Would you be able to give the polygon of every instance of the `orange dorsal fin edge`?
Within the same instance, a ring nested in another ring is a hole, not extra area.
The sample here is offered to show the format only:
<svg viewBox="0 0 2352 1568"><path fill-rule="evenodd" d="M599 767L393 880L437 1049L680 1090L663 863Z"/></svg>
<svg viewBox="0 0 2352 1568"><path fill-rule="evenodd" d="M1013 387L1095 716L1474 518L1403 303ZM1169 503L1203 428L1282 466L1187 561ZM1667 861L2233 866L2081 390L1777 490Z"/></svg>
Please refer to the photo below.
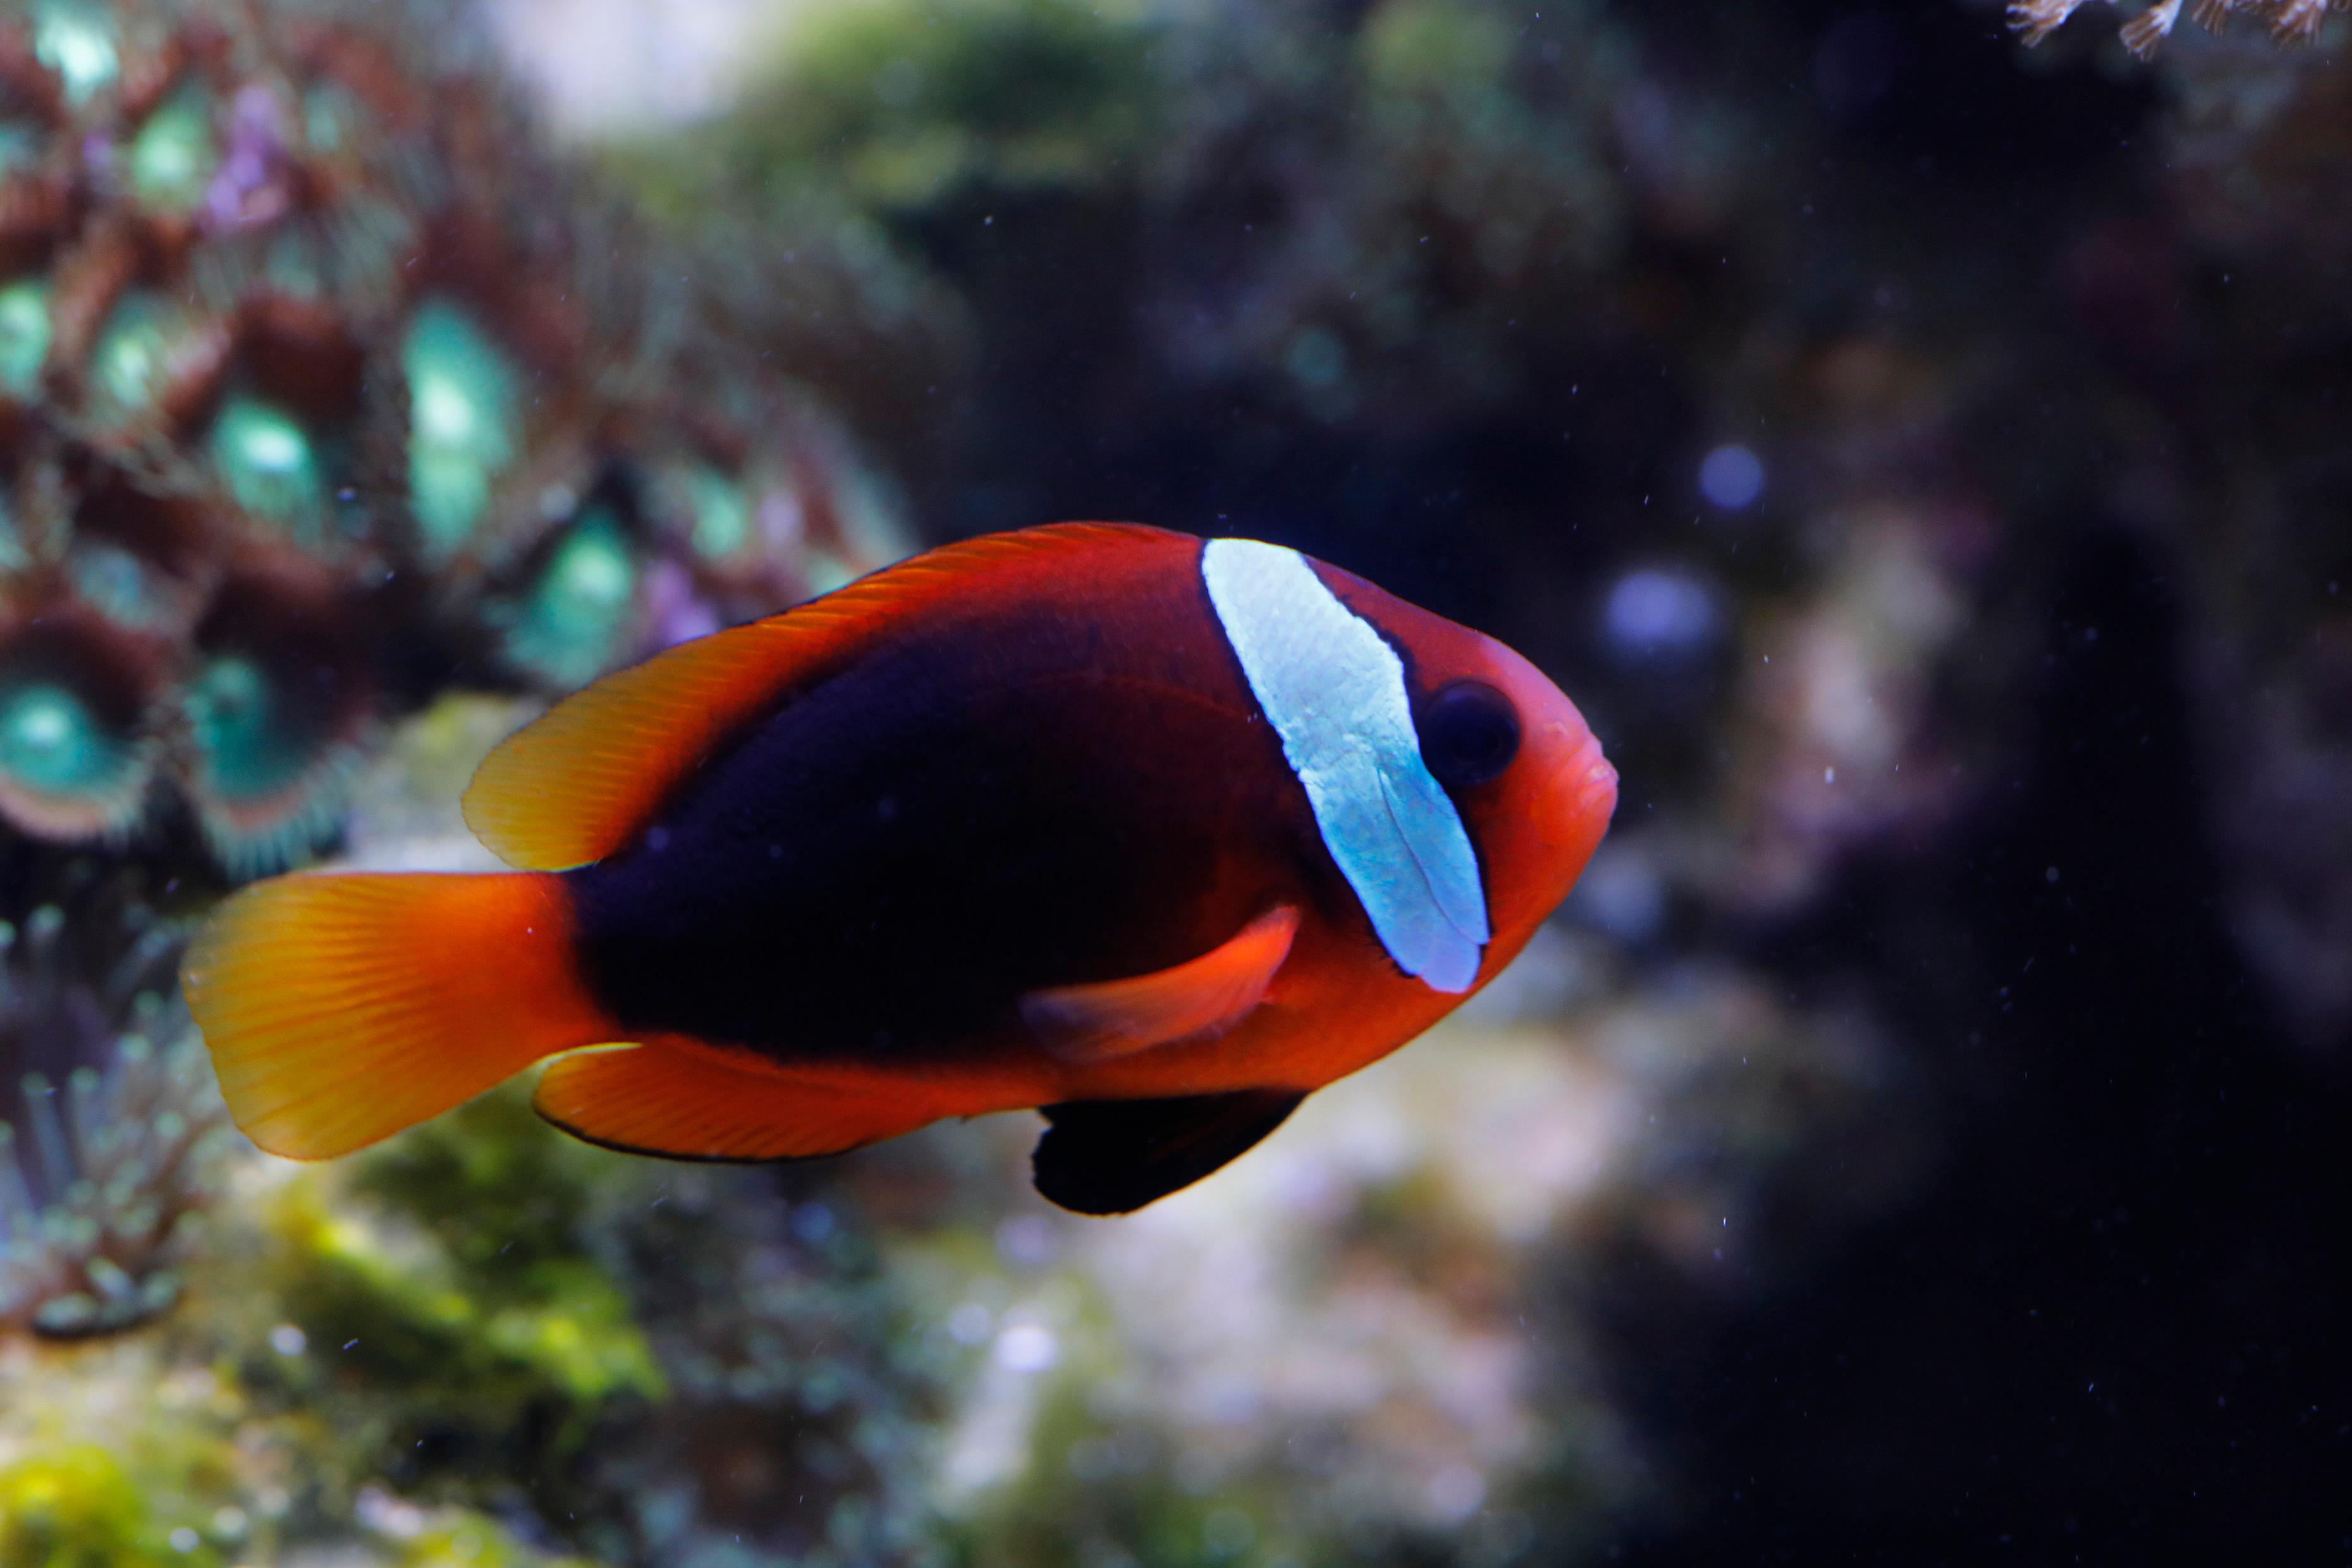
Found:
<svg viewBox="0 0 2352 1568"><path fill-rule="evenodd" d="M1166 543L1187 536L1136 524L1067 523L982 537L923 553L783 614L677 646L575 693L500 744L483 763L463 799L464 818L477 837L517 869L562 870L587 864L613 853L652 819L680 782L725 742L800 685L835 667L884 626L1009 568L1045 564L1056 556L1146 542Z"/></svg>
<svg viewBox="0 0 2352 1568"><path fill-rule="evenodd" d="M1258 1005L1289 951L1300 917L1296 907L1282 904L1253 921L1237 934L1206 954L1164 970L1109 982L1060 987L1031 993L1020 1003L1024 1022L1048 1049L1065 1060L1082 1063L1122 1057L1162 1044L1213 1036L1232 1027Z"/></svg>

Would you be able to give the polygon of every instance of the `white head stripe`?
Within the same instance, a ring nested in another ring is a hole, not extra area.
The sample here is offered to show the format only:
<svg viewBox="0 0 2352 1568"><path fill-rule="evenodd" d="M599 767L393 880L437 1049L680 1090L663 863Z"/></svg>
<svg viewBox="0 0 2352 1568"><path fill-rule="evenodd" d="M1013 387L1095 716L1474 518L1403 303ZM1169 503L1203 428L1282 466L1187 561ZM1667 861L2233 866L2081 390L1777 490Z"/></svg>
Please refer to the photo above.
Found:
<svg viewBox="0 0 2352 1568"><path fill-rule="evenodd" d="M1423 763L1401 659L1375 630L1339 601L1296 551L1250 541L1219 539L1205 545L1202 571L1213 605L1257 701L1281 740L1286 757L1306 791L1326 847L1364 907L1382 944L1400 967L1440 992L1463 993L1473 985L1490 931L1475 855L1454 805Z"/></svg>

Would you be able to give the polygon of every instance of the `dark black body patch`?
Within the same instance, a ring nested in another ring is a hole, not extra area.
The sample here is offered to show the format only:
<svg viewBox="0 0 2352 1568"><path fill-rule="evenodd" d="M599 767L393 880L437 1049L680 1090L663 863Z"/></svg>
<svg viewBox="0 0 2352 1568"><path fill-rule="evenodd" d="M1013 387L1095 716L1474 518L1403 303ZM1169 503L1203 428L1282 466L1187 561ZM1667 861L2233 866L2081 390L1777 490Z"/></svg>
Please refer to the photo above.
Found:
<svg viewBox="0 0 2352 1568"><path fill-rule="evenodd" d="M583 970L603 1003L632 1031L682 1033L792 1058L937 1059L968 1039L1011 1028L1024 991L1146 973L1198 956L1303 886L1331 919L1349 919L1354 901L1328 862L1306 800L1226 651L1182 584L1114 626L1034 609L948 616L897 635L751 728L732 749L698 773L629 849L572 874Z"/></svg>

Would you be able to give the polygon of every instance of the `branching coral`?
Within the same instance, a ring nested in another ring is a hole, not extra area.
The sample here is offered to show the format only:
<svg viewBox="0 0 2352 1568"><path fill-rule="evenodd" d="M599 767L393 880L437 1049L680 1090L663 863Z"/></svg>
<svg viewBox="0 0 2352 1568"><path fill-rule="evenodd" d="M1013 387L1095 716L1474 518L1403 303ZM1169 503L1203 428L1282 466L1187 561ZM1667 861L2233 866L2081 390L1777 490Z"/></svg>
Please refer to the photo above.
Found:
<svg viewBox="0 0 2352 1568"><path fill-rule="evenodd" d="M0 1322L53 1337L75 1337L125 1329L170 1306L179 1291L175 1267L184 1261L234 1138L201 1045L170 989L179 941L161 927L126 931L121 953L93 976L82 967L63 909L46 903L17 926L0 921L0 1066L13 1085L21 1072L22 1117L0 1123Z"/></svg>
<svg viewBox="0 0 2352 1568"><path fill-rule="evenodd" d="M2266 28L2281 43L2307 43L2315 38L2328 14L2352 9L2352 0L2196 0L2188 9L2197 22L2210 31L2221 32L2232 18L2241 16ZM2184 6L2184 0L2158 0L2122 25L2120 35L2126 46L2143 59L2151 57L2173 32ZM2040 44L2090 0L2016 0L2007 7L2010 25L2022 35L2029 46Z"/></svg>

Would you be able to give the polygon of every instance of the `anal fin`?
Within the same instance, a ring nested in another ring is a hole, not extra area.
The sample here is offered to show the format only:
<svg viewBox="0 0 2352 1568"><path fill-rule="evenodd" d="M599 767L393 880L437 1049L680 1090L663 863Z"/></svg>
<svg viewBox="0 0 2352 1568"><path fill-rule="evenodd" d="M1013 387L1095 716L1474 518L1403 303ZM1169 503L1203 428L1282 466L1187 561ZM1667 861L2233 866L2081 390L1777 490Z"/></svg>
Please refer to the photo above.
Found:
<svg viewBox="0 0 2352 1568"><path fill-rule="evenodd" d="M1033 1176L1037 1190L1051 1202L1079 1214L1104 1215L1129 1213L1202 1179L1249 1150L1274 1131L1305 1098L1304 1091L1259 1089L1166 1099L1071 1102L1041 1108L1050 1125L1033 1153Z"/></svg>
<svg viewBox="0 0 2352 1568"><path fill-rule="evenodd" d="M932 1111L912 1097L798 1079L755 1065L733 1066L717 1049L690 1044L662 1042L580 1053L559 1059L544 1073L534 1095L534 1109L545 1119L584 1141L627 1152L683 1160L758 1162L834 1154L907 1131L933 1119Z"/></svg>
<svg viewBox="0 0 2352 1568"><path fill-rule="evenodd" d="M1212 952L1164 970L1125 979L1035 991L1021 999L1023 1020L1049 1051L1066 1060L1083 1063L1124 1056L1161 1044L1223 1033L1256 1007L1287 954L1299 920L1297 908L1284 904L1267 911Z"/></svg>

